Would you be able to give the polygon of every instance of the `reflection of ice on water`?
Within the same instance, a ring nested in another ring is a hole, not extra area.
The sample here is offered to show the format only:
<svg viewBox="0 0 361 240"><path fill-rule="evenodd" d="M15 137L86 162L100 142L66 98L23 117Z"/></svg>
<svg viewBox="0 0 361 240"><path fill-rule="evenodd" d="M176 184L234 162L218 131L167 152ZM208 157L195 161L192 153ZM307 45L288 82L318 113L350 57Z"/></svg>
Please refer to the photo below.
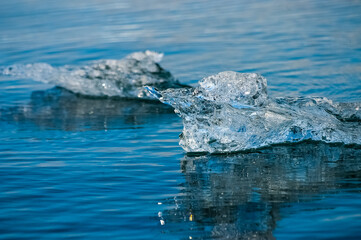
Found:
<svg viewBox="0 0 361 240"><path fill-rule="evenodd" d="M28 104L0 109L0 120L11 123L18 122L31 122L42 128L59 129L67 131L80 130L105 130L115 128L121 128L123 124L136 126L146 124L155 121L155 117L167 114L174 114L172 109L168 106L154 101L118 99L108 98L89 98L77 95L61 88L54 88L44 91L38 91L32 92L30 100Z"/></svg>
<svg viewBox="0 0 361 240"><path fill-rule="evenodd" d="M147 88L161 101L174 107L176 112L182 117L184 127L179 144L188 152L205 152L216 153L233 152L248 149L257 148L273 144L288 142L297 142L305 140L314 140L332 143L337 142L347 144L361 144L361 103L335 103L326 98L309 97L301 98L279 98L273 99L268 96L266 79L258 74L250 73L223 72L203 79L199 82L199 86L193 89L188 88L170 89L159 91L153 88Z"/></svg>
<svg viewBox="0 0 361 240"><path fill-rule="evenodd" d="M181 168L185 178L182 194L177 197L177 204L172 200L165 200L166 205L162 216L167 223L169 232L182 232L184 236L188 235L202 239L212 238L231 239L273 239L273 232L276 228L276 223L282 219L280 212L283 208L297 207L299 202L311 201L326 197L330 195L331 190L343 191L347 189L360 189L360 184L349 185L348 181L357 177L361 177L361 149L327 145L322 143L302 143L297 145L276 146L254 152L223 156L185 156L181 163ZM187 229L177 229L178 226ZM356 209L360 206L352 206Z"/></svg>

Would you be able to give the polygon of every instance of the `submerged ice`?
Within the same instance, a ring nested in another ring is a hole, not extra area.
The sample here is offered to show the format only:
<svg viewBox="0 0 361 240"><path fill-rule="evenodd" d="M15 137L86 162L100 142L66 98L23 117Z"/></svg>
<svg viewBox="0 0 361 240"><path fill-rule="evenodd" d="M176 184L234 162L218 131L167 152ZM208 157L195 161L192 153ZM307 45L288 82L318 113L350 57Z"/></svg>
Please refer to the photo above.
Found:
<svg viewBox="0 0 361 240"><path fill-rule="evenodd" d="M52 84L69 90L75 93L91 96L101 96L149 99L154 99L150 93L143 88L146 85L161 89L182 87L183 86L174 78L170 72L162 68L158 63L162 60L163 54L150 51L144 52L136 52L131 54L120 60L101 60L93 62L89 65L81 66L70 66L68 65L57 68L45 63L38 63L23 65L13 65L0 69L0 74L24 78L29 78L34 80Z"/></svg>
<svg viewBox="0 0 361 240"><path fill-rule="evenodd" d="M240 73L228 71L207 77L201 80L196 88L169 89L161 91L149 86L148 90L162 102L171 105L182 118L184 127L180 139L180 145L188 152L201 152L218 153L233 152L262 147L273 144L311 140L330 143L361 144L361 103L336 103L326 98L315 97L283 98L272 98L268 96L266 79L261 75L253 73Z"/></svg>

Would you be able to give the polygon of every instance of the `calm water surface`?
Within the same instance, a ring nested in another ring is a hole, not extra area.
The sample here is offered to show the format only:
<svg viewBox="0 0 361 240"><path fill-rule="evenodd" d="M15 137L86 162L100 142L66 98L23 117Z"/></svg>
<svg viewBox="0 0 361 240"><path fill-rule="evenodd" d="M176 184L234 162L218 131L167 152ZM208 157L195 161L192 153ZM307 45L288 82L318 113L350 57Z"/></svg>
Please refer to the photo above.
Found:
<svg viewBox="0 0 361 240"><path fill-rule="evenodd" d="M307 143L288 146L278 146L253 152L224 156L187 156L178 145L178 135L182 129L181 121L170 108L156 102L87 98L75 95L63 89L26 79L17 79L1 76L0 84L0 239L7 239L289 239L361 239L361 147ZM183 83L194 84L202 77L226 70L259 72L268 78L270 94L274 96L299 95L325 96L338 101L361 101L361 1L251 1L121 1L109 0L75 1L15 0L0 2L0 65L43 62L58 66L69 64L80 65L92 60L107 59L119 59L132 52L149 49L164 52L165 56L162 66L169 70Z"/></svg>

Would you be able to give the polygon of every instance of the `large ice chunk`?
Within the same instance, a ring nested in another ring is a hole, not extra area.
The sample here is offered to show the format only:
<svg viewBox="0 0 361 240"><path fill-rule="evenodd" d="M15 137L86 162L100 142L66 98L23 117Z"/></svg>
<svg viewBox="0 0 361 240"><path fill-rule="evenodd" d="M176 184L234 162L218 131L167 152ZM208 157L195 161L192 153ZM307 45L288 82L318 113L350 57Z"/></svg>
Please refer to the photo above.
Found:
<svg viewBox="0 0 361 240"><path fill-rule="evenodd" d="M161 89L182 87L182 85L174 78L170 72L162 68L158 63L162 60L163 54L149 51L143 52L135 52L120 60L103 60L95 61L88 65L82 66L72 66L68 65L57 68L45 63L38 63L23 65L16 65L0 68L0 74L24 78L28 78L62 87L76 93L91 96L104 96L130 98L154 99L150 93L144 89L145 84L151 86Z"/></svg>
<svg viewBox="0 0 361 240"><path fill-rule="evenodd" d="M184 127L180 139L180 145L188 152L200 152L219 153L232 152L261 147L274 144L307 140L321 141L330 143L361 144L361 103L335 103L326 98L309 97L295 98L279 98L273 99L268 97L266 79L260 75L256 74L229 72L222 72L203 79L196 88L169 89L162 91L152 88L148 89L161 101L174 107L176 112L182 117Z"/></svg>

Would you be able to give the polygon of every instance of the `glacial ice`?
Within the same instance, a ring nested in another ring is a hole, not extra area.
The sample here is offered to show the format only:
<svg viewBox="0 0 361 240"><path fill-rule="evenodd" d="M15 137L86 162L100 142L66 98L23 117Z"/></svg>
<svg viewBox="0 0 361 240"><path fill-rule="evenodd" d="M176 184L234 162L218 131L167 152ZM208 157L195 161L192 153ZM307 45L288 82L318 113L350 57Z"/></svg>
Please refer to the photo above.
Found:
<svg viewBox="0 0 361 240"><path fill-rule="evenodd" d="M267 93L267 81L263 76L253 73L241 73L226 71L202 79L196 88L186 88L159 90L153 87L148 87L149 91L162 102L171 105L183 120L184 127L180 139L180 144L186 152L198 152L219 153L234 152L263 147L273 144L297 142L307 140L322 141L328 143L361 144L361 103L336 103L324 97L298 97L270 98Z"/></svg>
<svg viewBox="0 0 361 240"><path fill-rule="evenodd" d="M154 99L150 93L143 88L146 85L161 89L183 87L172 75L170 72L162 68L158 63L162 60L163 54L150 51L144 52L135 52L120 60L101 60L92 62L90 65L80 66L72 66L68 65L57 68L45 63L38 63L22 65L16 65L0 68L0 74L23 78L29 78L34 80L52 84L69 90L75 93L90 96L100 96L148 99Z"/></svg>

